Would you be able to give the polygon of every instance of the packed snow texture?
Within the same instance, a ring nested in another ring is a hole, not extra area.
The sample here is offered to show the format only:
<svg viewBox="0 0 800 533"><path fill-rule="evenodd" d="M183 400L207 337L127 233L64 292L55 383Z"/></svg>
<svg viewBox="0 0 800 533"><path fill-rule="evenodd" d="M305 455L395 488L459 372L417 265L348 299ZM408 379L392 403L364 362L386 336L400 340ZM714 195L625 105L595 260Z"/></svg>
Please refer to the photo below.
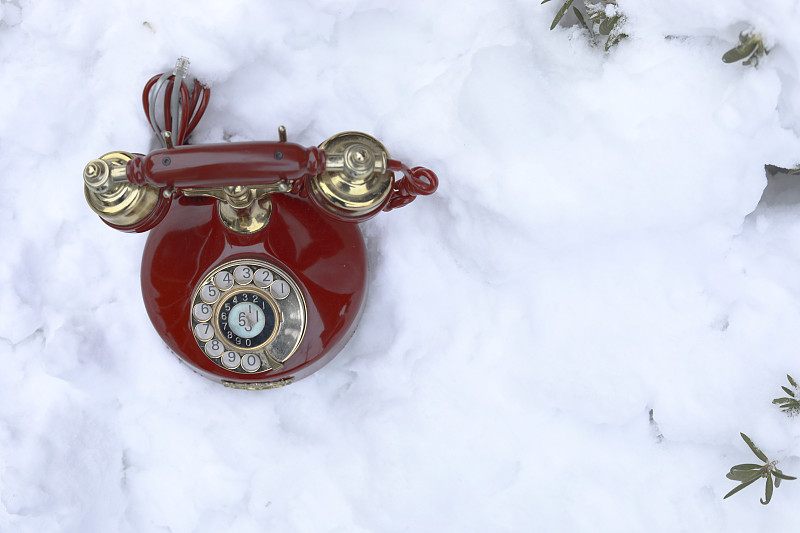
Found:
<svg viewBox="0 0 800 533"><path fill-rule="evenodd" d="M766 178L765 163L792 169L800 160L800 4L797 0L619 1L628 37L606 53L570 20L548 31L560 2L417 0L194 1L4 0L0 4L0 152L2 243L0 307L0 532L508 531L791 531L800 528L800 482L785 481L765 508L761 481L723 502L734 482L724 478L731 465L756 461L738 434L744 431L788 474L800 475L800 422L771 405L788 373L800 378L800 189L792 177ZM211 104L191 143L274 139L284 123L293 142L314 146L340 130L373 133L402 161L435 169L442 183L437 194L362 224L371 263L369 298L360 328L342 353L318 373L282 389L258 392L230 390L197 375L170 353L148 321L140 296L139 264L146 235L118 233L103 224L84 202L81 174L86 162L114 149L145 153L154 145L141 109L141 88L152 75L169 69L181 54L191 58L191 73L212 88ZM756 68L720 61L749 27L761 33L771 51Z"/></svg>

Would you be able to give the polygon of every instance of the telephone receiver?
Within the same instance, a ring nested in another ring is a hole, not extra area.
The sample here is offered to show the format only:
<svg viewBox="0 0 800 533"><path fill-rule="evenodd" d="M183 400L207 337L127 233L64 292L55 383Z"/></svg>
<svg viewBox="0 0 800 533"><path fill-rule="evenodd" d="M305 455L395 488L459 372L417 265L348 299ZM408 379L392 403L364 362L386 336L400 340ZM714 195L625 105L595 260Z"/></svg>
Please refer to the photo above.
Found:
<svg viewBox="0 0 800 533"><path fill-rule="evenodd" d="M333 358L348 342L359 322L367 290L367 254L358 223L437 191L438 176L424 167L411 168L392 158L378 139L360 132L338 133L315 148L288 142L285 127L279 127L277 141L189 145L185 143L208 106L210 90L195 79L191 89L186 82L189 60L180 57L173 72L156 75L146 83L143 94L144 111L162 147L146 155L117 151L88 162L84 170L84 193L89 206L111 227L124 232L149 232L142 258L141 281L145 306L154 327L173 352L198 373L232 388L261 389L280 387L315 372Z"/></svg>

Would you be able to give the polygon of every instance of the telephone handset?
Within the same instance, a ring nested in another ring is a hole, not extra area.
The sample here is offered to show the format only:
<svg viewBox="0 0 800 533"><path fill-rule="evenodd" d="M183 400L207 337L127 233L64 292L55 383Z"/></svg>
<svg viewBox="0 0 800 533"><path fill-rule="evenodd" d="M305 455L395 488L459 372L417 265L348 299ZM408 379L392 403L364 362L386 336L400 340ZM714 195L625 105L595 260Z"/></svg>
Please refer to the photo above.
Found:
<svg viewBox="0 0 800 533"><path fill-rule="evenodd" d="M149 232L143 255L141 279L145 307L156 330L173 351L197 372L231 387L251 389L275 388L309 375L333 358L351 337L359 321L366 293L367 258L364 242L357 223L411 202L416 196L433 194L439 185L435 173L422 167L409 168L393 158L376 138L357 132L339 133L314 148L287 142L285 128L279 127L279 141L186 145L186 140L203 115L211 91L195 80L191 92L185 81L189 61L182 57L173 72L155 76L146 83L143 98L145 112L163 147L145 155L114 151L88 163L84 171L85 196L90 206L110 227L127 232Z"/></svg>

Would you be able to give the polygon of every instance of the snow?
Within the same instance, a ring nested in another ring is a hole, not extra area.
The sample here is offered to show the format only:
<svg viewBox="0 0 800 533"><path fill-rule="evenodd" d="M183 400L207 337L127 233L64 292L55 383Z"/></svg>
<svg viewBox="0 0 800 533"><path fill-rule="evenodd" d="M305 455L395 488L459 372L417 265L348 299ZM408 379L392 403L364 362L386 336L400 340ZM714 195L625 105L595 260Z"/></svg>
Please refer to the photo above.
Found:
<svg viewBox="0 0 800 533"><path fill-rule="evenodd" d="M619 2L629 36L606 54L573 25L547 31L560 1L437 2L365 0L137 2L4 0L0 5L0 225L4 258L0 263L0 532L147 531L765 531L798 529L800 483L785 482L766 508L760 482L723 502L734 483L724 477L731 465L755 460L738 435L746 432L788 474L800 475L800 424L771 405L788 373L800 378L800 276L800 189L792 176L765 176L764 164L792 169L800 160L800 39L797 0ZM139 292L139 264L146 235L120 234L103 225L84 203L80 173L88 161L110 150L147 152L153 142L140 106L143 83L183 55L192 59L191 73L212 87L211 105L192 139L196 143L277 138L276 127L285 123L291 141L314 146L338 131L361 130L376 135L399 160L434 168L442 183L436 195L362 224L371 262L369 301L360 327L344 351L321 371L286 388L255 393L226 389L195 374L171 355L148 321ZM752 26L772 50L755 68L721 62L721 56Z"/></svg>

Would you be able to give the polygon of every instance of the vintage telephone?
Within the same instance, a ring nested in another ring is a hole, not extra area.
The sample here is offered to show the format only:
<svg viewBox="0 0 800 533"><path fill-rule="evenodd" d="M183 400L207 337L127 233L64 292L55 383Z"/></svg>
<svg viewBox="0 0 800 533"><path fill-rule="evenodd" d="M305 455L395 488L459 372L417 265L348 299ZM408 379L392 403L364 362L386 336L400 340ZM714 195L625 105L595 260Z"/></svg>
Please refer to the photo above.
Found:
<svg viewBox="0 0 800 533"><path fill-rule="evenodd" d="M391 157L379 140L359 132L346 132L333 136L316 148L286 142L286 129L279 127L279 141L184 145L207 107L210 91L195 79L191 91L186 82L188 60L180 58L173 72L154 76L145 86L143 97L144 110L163 147L144 155L114 151L88 163L84 171L85 196L91 208L112 228L128 232L150 232L144 249L141 276L144 303L153 325L169 347L197 372L235 388L258 389L279 387L315 372L337 354L352 335L359 320L366 293L367 262L365 245L357 223L412 201L416 196L433 194L439 185L435 173L421 167L409 168Z"/></svg>

